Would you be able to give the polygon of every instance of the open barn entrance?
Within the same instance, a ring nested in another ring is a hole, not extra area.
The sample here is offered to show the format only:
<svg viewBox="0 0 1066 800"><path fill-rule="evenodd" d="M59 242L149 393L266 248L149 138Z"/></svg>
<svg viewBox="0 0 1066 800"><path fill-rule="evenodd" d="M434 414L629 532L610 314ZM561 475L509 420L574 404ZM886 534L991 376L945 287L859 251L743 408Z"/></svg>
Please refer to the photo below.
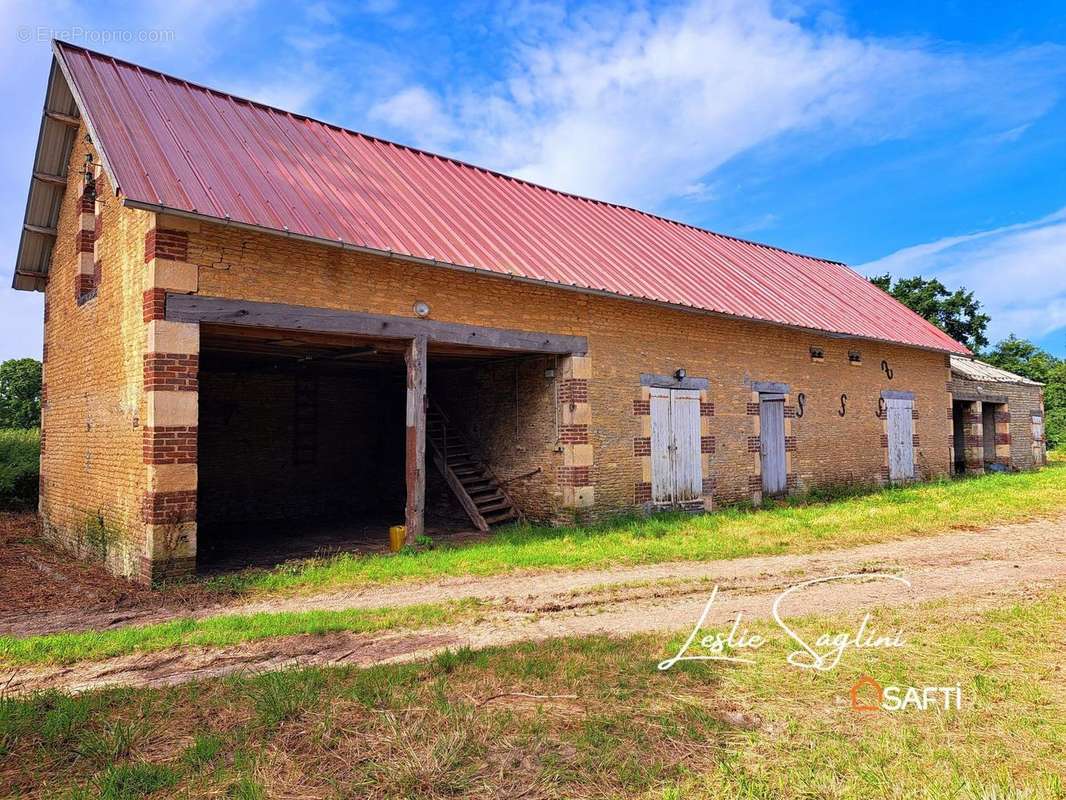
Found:
<svg viewBox="0 0 1066 800"><path fill-rule="evenodd" d="M210 573L344 551L386 551L389 526L404 524L408 494L407 344L405 340L202 324L199 388L198 499L198 570ZM469 538L522 517L506 478L496 472L502 463L513 474L514 458L498 457L533 420L554 420L554 388L543 376L555 357L430 342L426 358L428 387L424 453L425 533L436 541Z"/></svg>

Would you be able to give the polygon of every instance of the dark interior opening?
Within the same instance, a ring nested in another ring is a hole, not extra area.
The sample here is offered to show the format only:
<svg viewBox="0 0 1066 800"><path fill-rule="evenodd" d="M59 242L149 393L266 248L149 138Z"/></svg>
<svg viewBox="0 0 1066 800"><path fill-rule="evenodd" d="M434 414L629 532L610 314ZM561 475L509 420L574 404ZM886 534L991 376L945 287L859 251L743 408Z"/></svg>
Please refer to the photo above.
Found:
<svg viewBox="0 0 1066 800"><path fill-rule="evenodd" d="M997 404L985 402L982 406L983 457L986 467L996 463L996 413L1002 408L1001 404Z"/></svg>
<svg viewBox="0 0 1066 800"><path fill-rule="evenodd" d="M351 550L386 550L390 526L404 523L406 378L403 342L256 330L252 331L205 325L202 330L199 396L198 487L198 570L207 573L253 566L271 566L288 560ZM431 462L426 463L426 530L431 536L460 535L473 529L469 519Z"/></svg>
<svg viewBox="0 0 1066 800"><path fill-rule="evenodd" d="M958 475L965 474L966 470L966 456L965 443L966 435L964 419L966 402L953 401L952 407L954 457L953 472Z"/></svg>

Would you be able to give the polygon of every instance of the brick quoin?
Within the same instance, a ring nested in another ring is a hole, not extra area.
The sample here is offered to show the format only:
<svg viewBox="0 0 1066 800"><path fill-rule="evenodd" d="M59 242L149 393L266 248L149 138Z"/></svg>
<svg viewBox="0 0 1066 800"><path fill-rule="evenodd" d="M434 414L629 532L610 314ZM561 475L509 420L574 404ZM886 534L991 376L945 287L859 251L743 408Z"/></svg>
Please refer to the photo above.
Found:
<svg viewBox="0 0 1066 800"><path fill-rule="evenodd" d="M559 401L563 403L583 403L588 402L588 380L579 378L569 378L560 382L559 387Z"/></svg>
<svg viewBox="0 0 1066 800"><path fill-rule="evenodd" d="M559 468L558 481L561 486L581 487L591 485L591 468L588 466L564 466Z"/></svg>
<svg viewBox="0 0 1066 800"><path fill-rule="evenodd" d="M912 420L919 420L919 412L917 408L912 408Z"/></svg>
<svg viewBox="0 0 1066 800"><path fill-rule="evenodd" d="M633 412L635 416L650 416L650 400L633 400Z"/></svg>
<svg viewBox="0 0 1066 800"><path fill-rule="evenodd" d="M1008 433L1001 433L995 435L995 445L1007 445L1011 444L1011 435Z"/></svg>
<svg viewBox="0 0 1066 800"><path fill-rule="evenodd" d="M94 252L95 235L94 231L79 230L75 236L75 251L81 253L90 253Z"/></svg>
<svg viewBox="0 0 1066 800"><path fill-rule="evenodd" d="M701 453L706 453L711 454L715 453L716 447L716 440L714 436L701 436Z"/></svg>
<svg viewBox="0 0 1066 800"><path fill-rule="evenodd" d="M155 258L177 261L188 261L188 232L155 228L146 232L144 260L145 264Z"/></svg>
<svg viewBox="0 0 1066 800"><path fill-rule="evenodd" d="M564 444L587 444L589 440L588 426L584 424L565 424L560 426L560 442Z"/></svg>
<svg viewBox="0 0 1066 800"><path fill-rule="evenodd" d="M197 493L194 489L183 491L159 492L145 492L142 499L141 510L142 520L147 524L170 524L196 521Z"/></svg>
<svg viewBox="0 0 1066 800"><path fill-rule="evenodd" d="M165 312L166 290L161 288L154 288L146 290L143 294L143 319L145 323L155 320L161 320L165 318Z"/></svg>
<svg viewBox="0 0 1066 800"><path fill-rule="evenodd" d="M144 355L143 379L145 391L198 391L198 354L176 354L151 352Z"/></svg>
<svg viewBox="0 0 1066 800"><path fill-rule="evenodd" d="M754 492L762 492L762 479L760 475L751 475L748 479L748 483L749 491Z"/></svg>
<svg viewBox="0 0 1066 800"><path fill-rule="evenodd" d="M92 275L79 274L75 276L75 284L74 289L76 302L80 305L93 297L96 286L94 278Z"/></svg>
<svg viewBox="0 0 1066 800"><path fill-rule="evenodd" d="M79 210L83 213L93 213L95 210L95 190L91 192L85 191L80 195L79 202ZM91 184L95 187L96 183Z"/></svg>
<svg viewBox="0 0 1066 800"><path fill-rule="evenodd" d="M760 452L761 448L761 441L759 436L749 436L747 440L747 451L750 453Z"/></svg>
<svg viewBox="0 0 1066 800"><path fill-rule="evenodd" d="M713 417L715 413L715 406L713 402L708 402L700 401L700 415L706 417Z"/></svg>
<svg viewBox="0 0 1066 800"><path fill-rule="evenodd" d="M650 437L634 437L634 456L651 456L651 442Z"/></svg>
<svg viewBox="0 0 1066 800"><path fill-rule="evenodd" d="M796 452L797 448L797 438L794 436L785 436L785 452Z"/></svg>
<svg viewBox="0 0 1066 800"><path fill-rule="evenodd" d="M197 439L198 431L196 426L160 426L150 427L146 426L143 430L143 459L145 464L181 464L197 462Z"/></svg>
<svg viewBox="0 0 1066 800"><path fill-rule="evenodd" d="M887 449L889 445L889 439L888 434L881 434L880 441L881 447Z"/></svg>
<svg viewBox="0 0 1066 800"><path fill-rule="evenodd" d="M750 416L758 416L760 412L760 404L756 402L748 402L746 405L746 414Z"/></svg>
<svg viewBox="0 0 1066 800"><path fill-rule="evenodd" d="M919 434L916 433L912 435L912 441L913 447L920 447L920 441Z"/></svg>
<svg viewBox="0 0 1066 800"><path fill-rule="evenodd" d="M795 406L791 405L784 405L783 408L783 418L796 418L796 411Z"/></svg>
<svg viewBox="0 0 1066 800"><path fill-rule="evenodd" d="M705 477L702 481L702 486L703 494L708 496L712 495L716 487L716 483L714 477Z"/></svg>
<svg viewBox="0 0 1066 800"><path fill-rule="evenodd" d="M1011 420L1011 416L1009 411L996 411L994 414L994 421L997 423L1009 423Z"/></svg>
<svg viewBox="0 0 1066 800"><path fill-rule="evenodd" d="M644 482L639 482L635 484L635 502L639 504L651 502L652 496L652 488L650 483Z"/></svg>

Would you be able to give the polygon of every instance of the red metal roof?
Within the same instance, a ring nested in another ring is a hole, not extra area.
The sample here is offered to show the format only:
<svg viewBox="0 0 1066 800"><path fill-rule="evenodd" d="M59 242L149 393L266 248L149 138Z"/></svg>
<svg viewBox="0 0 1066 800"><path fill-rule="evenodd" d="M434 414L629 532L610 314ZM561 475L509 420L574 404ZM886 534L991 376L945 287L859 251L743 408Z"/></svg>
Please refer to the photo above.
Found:
<svg viewBox="0 0 1066 800"><path fill-rule="evenodd" d="M64 43L55 48L115 184L128 204L170 209L272 230L528 279L776 323L963 353L970 351L843 265L725 236L628 208L548 189L495 172L257 104Z"/></svg>

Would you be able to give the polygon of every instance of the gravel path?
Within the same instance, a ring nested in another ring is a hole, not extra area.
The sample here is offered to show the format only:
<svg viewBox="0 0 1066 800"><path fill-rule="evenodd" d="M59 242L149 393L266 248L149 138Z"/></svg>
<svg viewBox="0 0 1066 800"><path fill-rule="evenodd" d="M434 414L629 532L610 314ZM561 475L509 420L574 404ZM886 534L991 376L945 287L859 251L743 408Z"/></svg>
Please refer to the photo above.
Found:
<svg viewBox="0 0 1066 800"><path fill-rule="evenodd" d="M813 585L792 597L783 609L786 616L827 613L883 605L912 605L943 597L969 597L989 606L1031 596L1066 583L1066 519L1040 521L807 555L763 557L699 563L688 562L596 571L446 580L427 584L388 586L303 597L289 597L225 606L204 613L245 613L261 611L361 608L407 605L475 596L490 605L480 621L427 630L371 635L338 634L279 638L226 648L191 648L62 667L27 668L0 677L0 684L13 694L47 687L78 691L109 685L158 686L240 672L257 672L293 666L343 663L365 665L423 658L444 648L493 646L560 636L671 631L692 628L715 583L721 588L707 624L730 623L739 610L748 618L768 617L773 600L787 587L803 581L848 573L889 573L908 579L910 587L883 578Z"/></svg>

